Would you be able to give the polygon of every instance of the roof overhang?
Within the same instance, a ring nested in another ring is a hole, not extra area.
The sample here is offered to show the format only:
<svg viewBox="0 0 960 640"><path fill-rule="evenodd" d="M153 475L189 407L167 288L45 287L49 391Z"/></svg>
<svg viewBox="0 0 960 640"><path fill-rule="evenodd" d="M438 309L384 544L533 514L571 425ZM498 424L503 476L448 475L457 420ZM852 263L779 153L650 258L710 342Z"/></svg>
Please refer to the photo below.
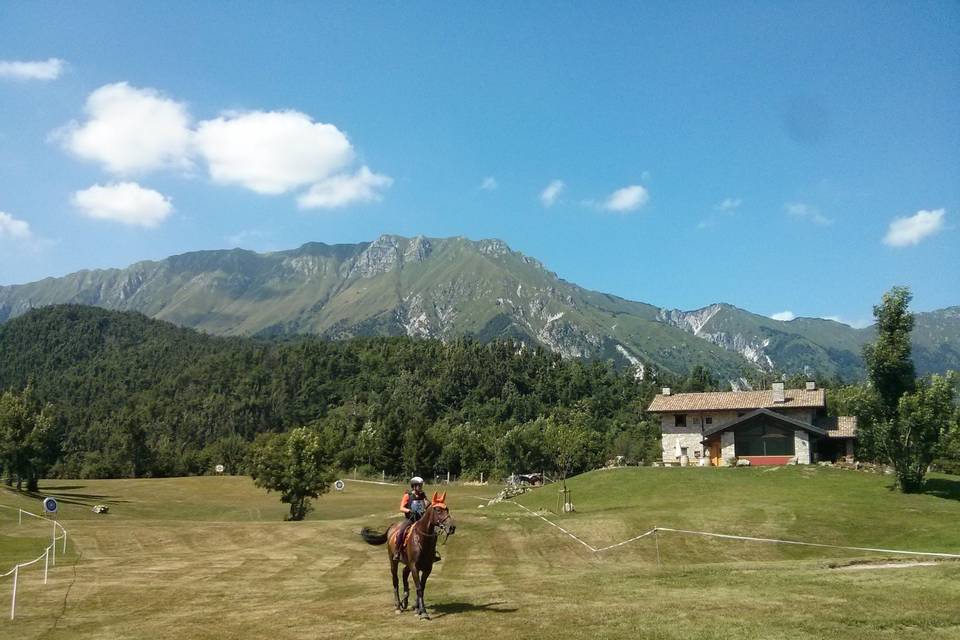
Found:
<svg viewBox="0 0 960 640"><path fill-rule="evenodd" d="M760 408L747 413L733 421L725 424L714 426L703 431L703 436L706 437L735 427L761 415L766 416L784 424L823 436L827 436L827 431L809 423L794 419L783 414L764 408Z"/></svg>

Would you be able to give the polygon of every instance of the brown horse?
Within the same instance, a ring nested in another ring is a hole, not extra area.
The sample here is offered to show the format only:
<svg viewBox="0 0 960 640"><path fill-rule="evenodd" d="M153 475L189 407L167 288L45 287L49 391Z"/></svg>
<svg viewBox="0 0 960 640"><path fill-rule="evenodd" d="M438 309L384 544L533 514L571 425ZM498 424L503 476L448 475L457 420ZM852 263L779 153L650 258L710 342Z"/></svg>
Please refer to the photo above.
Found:
<svg viewBox="0 0 960 640"><path fill-rule="evenodd" d="M456 525L445 502L446 492L442 494L433 493L431 504L420 519L406 529L404 548L399 562L394 559L397 542L399 523L393 523L384 533L378 533L366 528L359 533L367 543L373 545L381 545L386 543L390 560L395 600L395 609L398 614L407 609L409 596L408 578L412 573L417 595L415 610L421 619L430 619L424 601L424 592L427 580L432 571L438 535L442 532L449 536L455 532ZM399 595L398 567L401 561L404 565L403 572L403 599Z"/></svg>

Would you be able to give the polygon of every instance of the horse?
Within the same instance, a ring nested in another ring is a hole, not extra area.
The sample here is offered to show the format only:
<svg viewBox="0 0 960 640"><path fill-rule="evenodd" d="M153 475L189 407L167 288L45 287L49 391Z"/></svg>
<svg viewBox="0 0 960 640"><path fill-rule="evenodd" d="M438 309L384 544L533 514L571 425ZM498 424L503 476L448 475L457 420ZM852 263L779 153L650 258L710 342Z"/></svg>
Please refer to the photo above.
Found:
<svg viewBox="0 0 960 640"><path fill-rule="evenodd" d="M408 526L405 536L404 550L400 561L394 559L396 548L399 523L392 524L381 534L366 528L362 529L360 534L366 543L373 545L382 545L386 543L390 560L394 594L395 612L399 614L408 608L409 590L408 577L412 574L417 596L415 609L420 619L430 619L424 600L424 593L427 580L432 572L438 535L441 531L448 536L454 534L456 525L445 502L446 492L440 494L434 492L430 505L418 521ZM403 562L403 583L404 591L402 600L399 591L398 570L399 562Z"/></svg>

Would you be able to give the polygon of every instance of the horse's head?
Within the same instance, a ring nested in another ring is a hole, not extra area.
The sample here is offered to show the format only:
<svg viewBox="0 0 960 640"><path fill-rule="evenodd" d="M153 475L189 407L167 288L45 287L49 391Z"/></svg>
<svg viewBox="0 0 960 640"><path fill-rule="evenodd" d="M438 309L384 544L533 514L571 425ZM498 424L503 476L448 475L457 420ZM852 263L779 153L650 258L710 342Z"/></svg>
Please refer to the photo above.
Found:
<svg viewBox="0 0 960 640"><path fill-rule="evenodd" d="M439 494L435 492L432 497L430 510L433 524L448 535L455 534L456 524L445 502L446 496L446 492Z"/></svg>

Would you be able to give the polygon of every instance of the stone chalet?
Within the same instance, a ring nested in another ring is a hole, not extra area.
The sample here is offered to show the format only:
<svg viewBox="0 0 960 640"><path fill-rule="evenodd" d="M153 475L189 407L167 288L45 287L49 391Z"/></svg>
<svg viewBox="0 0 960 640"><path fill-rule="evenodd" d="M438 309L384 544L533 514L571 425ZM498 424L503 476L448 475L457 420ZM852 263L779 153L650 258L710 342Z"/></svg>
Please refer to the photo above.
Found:
<svg viewBox="0 0 960 640"><path fill-rule="evenodd" d="M857 421L856 417L827 417L825 393L812 382L807 382L805 389L784 389L784 383L774 383L771 390L672 394L668 387L654 398L647 411L660 416L662 436L662 459L666 464L726 466L739 459L749 460L751 465L808 464L819 461L853 460Z"/></svg>

